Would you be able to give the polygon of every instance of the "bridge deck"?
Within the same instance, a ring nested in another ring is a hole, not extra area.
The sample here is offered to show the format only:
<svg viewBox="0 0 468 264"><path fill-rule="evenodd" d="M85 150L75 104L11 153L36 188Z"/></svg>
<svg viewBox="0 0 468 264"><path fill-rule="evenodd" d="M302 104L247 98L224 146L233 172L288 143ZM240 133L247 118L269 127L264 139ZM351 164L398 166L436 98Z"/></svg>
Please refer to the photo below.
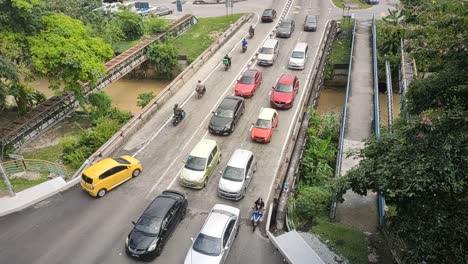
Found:
<svg viewBox="0 0 468 264"><path fill-rule="evenodd" d="M359 163L359 160L352 156L347 158L347 154L351 150L363 148L365 139L372 135L373 113L373 91L372 44L371 21L357 21L354 46L350 88L348 106L347 120L343 146L343 160L341 170L341 175L345 175L347 171ZM344 196L345 202L337 206L337 220L345 224L367 232L375 232L378 223L377 212L377 195L369 192L367 196L361 196L349 190Z"/></svg>

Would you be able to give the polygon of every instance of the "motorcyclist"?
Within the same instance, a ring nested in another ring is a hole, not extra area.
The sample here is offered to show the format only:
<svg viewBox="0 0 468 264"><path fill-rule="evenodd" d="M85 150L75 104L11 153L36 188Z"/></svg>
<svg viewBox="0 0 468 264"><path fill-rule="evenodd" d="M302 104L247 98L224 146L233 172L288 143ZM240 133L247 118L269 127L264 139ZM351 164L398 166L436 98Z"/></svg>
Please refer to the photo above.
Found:
<svg viewBox="0 0 468 264"><path fill-rule="evenodd" d="M242 40L242 47L245 48L246 48L248 43L247 42L245 38Z"/></svg>
<svg viewBox="0 0 468 264"><path fill-rule="evenodd" d="M229 68L231 65L231 58L227 55L229 54L226 54L223 59L223 60L227 60Z"/></svg>
<svg viewBox="0 0 468 264"><path fill-rule="evenodd" d="M252 25L250 25L249 32L250 36L254 36L254 29Z"/></svg>
<svg viewBox="0 0 468 264"><path fill-rule="evenodd" d="M180 120L182 117L183 109L178 106L178 104L175 104L173 110L174 116Z"/></svg>
<svg viewBox="0 0 468 264"><path fill-rule="evenodd" d="M257 210L263 211L265 205L263 200L262 197L260 197L255 201L254 205L254 209L258 209Z"/></svg>
<svg viewBox="0 0 468 264"><path fill-rule="evenodd" d="M198 83L196 85L196 92L199 93L204 93L206 91L206 87L205 86L200 79L199 81L198 79Z"/></svg>

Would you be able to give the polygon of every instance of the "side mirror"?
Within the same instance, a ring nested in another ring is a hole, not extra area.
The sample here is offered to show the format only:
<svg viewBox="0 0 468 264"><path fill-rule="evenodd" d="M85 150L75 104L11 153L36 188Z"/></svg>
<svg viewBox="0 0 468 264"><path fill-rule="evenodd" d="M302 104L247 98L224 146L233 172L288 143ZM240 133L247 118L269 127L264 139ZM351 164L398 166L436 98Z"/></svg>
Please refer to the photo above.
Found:
<svg viewBox="0 0 468 264"><path fill-rule="evenodd" d="M274 85L273 87L272 85L272 89L275 89Z"/></svg>
<svg viewBox="0 0 468 264"><path fill-rule="evenodd" d="M224 246L224 251L228 250L229 248L227 245L225 248Z"/></svg>
<svg viewBox="0 0 468 264"><path fill-rule="evenodd" d="M194 242L194 238L192 237L190 237L190 239L193 243Z"/></svg>
<svg viewBox="0 0 468 264"><path fill-rule="evenodd" d="M255 126L255 123L252 122L252 126Z"/></svg>
<svg viewBox="0 0 468 264"><path fill-rule="evenodd" d="M222 175L224 173L221 171L219 171L219 174Z"/></svg>
<svg viewBox="0 0 468 264"><path fill-rule="evenodd" d="M136 225L136 222L134 221L131 222L133 223L131 224Z"/></svg>

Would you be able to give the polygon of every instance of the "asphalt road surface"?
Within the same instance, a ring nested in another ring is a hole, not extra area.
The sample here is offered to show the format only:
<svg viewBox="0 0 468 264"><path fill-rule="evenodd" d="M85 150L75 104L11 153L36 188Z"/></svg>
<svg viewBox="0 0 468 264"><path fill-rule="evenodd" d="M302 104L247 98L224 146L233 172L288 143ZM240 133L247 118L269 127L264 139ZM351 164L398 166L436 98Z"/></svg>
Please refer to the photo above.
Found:
<svg viewBox="0 0 468 264"><path fill-rule="evenodd" d="M130 180L109 193L103 199L94 199L77 186L22 211L0 218L0 263L48 263L138 263L125 254L124 241L132 226L131 221L137 219L150 201L165 189L170 188L187 192L189 204L187 217L181 222L167 243L161 256L155 259L154 263L182 263L191 244L190 237L194 237L200 229L210 209L216 202L240 207L242 220L241 230L227 258L227 263L283 263L282 257L259 228L253 234L250 224L250 207L258 196L271 201L271 189L291 125L293 117L298 111L299 102L303 98L305 85L308 79L327 20L331 18L332 4L327 0L319 1L295 0L287 15L296 20L296 30L290 39L280 39L280 54L272 67L261 67L254 64L249 67L261 69L264 75L262 84L253 97L246 100L245 112L232 135L225 137L211 136L206 129L212 112L224 96L234 94L234 83L245 69L249 60L267 37L277 23L257 24L254 39L248 39L249 45L247 53L241 53L240 42L247 32L248 26L257 22L263 8L273 7L281 14L286 1L275 0L249 5L252 1L238 3L248 10L259 14L247 23L164 105L156 115L129 140L119 153L133 155L143 163L144 171L138 178ZM176 180L183 161L191 150L203 138L215 139L221 147L223 158L216 171L222 170L230 156L236 148L245 148L254 152L259 163L245 199L237 202L217 198L216 190L220 175L216 173L210 179L206 188L198 191L181 187ZM250 141L250 124L255 121L262 107L269 107L269 95L272 87L281 74L286 72L294 72L300 79L299 91L292 109L279 111L280 119L270 144L257 144ZM290 53L297 42L309 42L309 55L305 70L291 71L286 67ZM172 127L169 121L174 103L182 104L188 115L178 127ZM318 32L303 32L301 26L306 14L319 14ZM202 99L196 99L193 92L197 79L204 80L208 91ZM227 52L232 56L232 67L226 72L221 64L222 58Z"/></svg>

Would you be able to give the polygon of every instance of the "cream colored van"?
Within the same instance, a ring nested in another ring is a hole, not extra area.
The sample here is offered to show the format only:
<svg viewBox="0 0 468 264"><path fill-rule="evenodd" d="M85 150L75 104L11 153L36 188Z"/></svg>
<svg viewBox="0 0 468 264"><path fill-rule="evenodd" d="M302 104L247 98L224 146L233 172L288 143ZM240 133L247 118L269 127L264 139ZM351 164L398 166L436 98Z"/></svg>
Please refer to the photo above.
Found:
<svg viewBox="0 0 468 264"><path fill-rule="evenodd" d="M290 56L288 66L288 68L293 69L299 69L301 70L305 68L305 64L308 56L308 44L303 42L298 42L300 43L297 43L293 51Z"/></svg>

